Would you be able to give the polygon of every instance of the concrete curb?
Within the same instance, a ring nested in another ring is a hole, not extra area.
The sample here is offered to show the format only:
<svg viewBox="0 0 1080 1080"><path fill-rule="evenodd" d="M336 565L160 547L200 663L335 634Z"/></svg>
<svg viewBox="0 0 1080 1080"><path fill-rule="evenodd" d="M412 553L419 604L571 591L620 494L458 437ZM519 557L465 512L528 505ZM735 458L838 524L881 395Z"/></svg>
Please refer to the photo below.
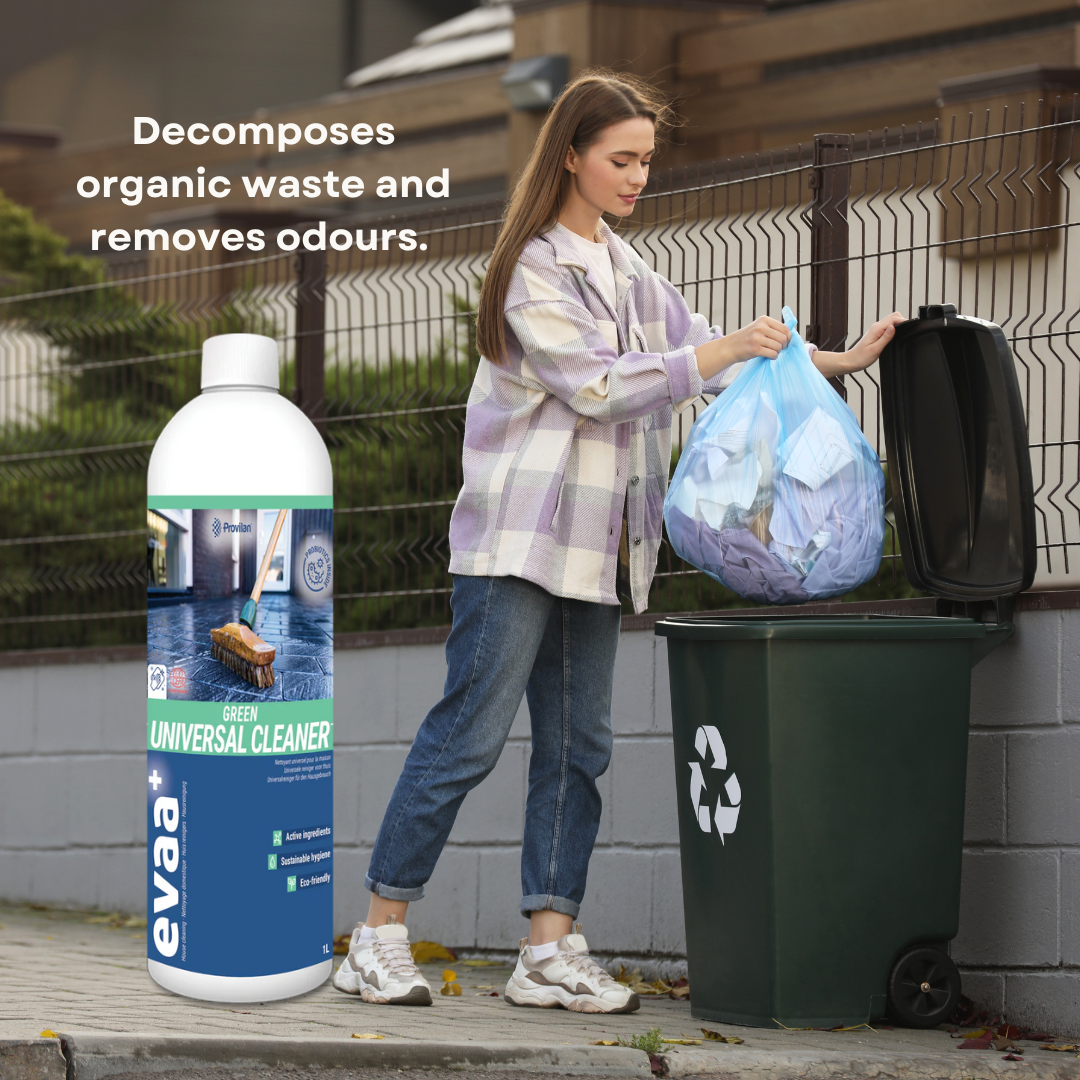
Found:
<svg viewBox="0 0 1080 1080"><path fill-rule="evenodd" d="M42 1038L14 1039L0 1039L0 1078L14 1080L65 1080L67 1073L67 1063L61 1048L61 1040L57 1038Z"/></svg>
<svg viewBox="0 0 1080 1080"><path fill-rule="evenodd" d="M649 1060L644 1052L616 1047L526 1045L494 1042L434 1043L400 1040L359 1040L335 1038L272 1038L253 1036L135 1035L72 1032L60 1034L69 1066L66 1080L100 1080L123 1073L162 1074L181 1069L212 1065L245 1066L297 1066L309 1071L322 1068L461 1069L477 1072L509 1067L524 1072L585 1076L593 1075L652 1077Z"/></svg>
<svg viewBox="0 0 1080 1080"><path fill-rule="evenodd" d="M540 1075L652 1077L649 1059L643 1052L620 1047L538 1045L489 1042L437 1043L399 1039L359 1040L336 1038L274 1038L247 1036L152 1035L70 1032L57 1039L0 1039L0 1076L5 1080L102 1080L124 1073L167 1076L172 1071L210 1066L301 1068L314 1073L323 1068L457 1069L479 1074L495 1069L511 1069ZM1080 1063L1071 1054L1060 1059L1029 1052L1024 1062L1009 1062L997 1053L979 1052L885 1054L862 1051L799 1050L781 1051L735 1047L671 1049L655 1060L669 1078L708 1076L717 1080L996 1080L1019 1073L1026 1080L1080 1080Z"/></svg>
<svg viewBox="0 0 1080 1080"><path fill-rule="evenodd" d="M1002 1077L1020 1075L1026 1080L1079 1080L1080 1062L1071 1055L1049 1055L1036 1057L1028 1051L1023 1062L1006 1061L997 1051L967 1051L952 1053L906 1053L902 1055L855 1051L796 1050L779 1053L733 1046L727 1049L694 1049L664 1052L661 1059L666 1068L664 1075L675 1078L705 1075L715 1078L746 1080L805 1080L809 1078L835 1080L998 1080ZM1049 1060L1059 1056L1065 1061Z"/></svg>

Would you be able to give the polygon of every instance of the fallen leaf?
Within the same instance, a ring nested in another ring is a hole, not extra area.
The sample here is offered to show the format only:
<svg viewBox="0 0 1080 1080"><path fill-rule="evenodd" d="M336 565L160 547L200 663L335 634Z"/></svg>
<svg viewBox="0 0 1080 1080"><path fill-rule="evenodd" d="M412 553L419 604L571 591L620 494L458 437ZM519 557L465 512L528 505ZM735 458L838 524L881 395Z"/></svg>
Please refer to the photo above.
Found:
<svg viewBox="0 0 1080 1080"><path fill-rule="evenodd" d="M457 973L451 969L444 969L442 976L444 982L452 983L457 980Z"/></svg>
<svg viewBox="0 0 1080 1080"><path fill-rule="evenodd" d="M333 955L347 955L350 949L352 933L347 933L336 937L333 942Z"/></svg>
<svg viewBox="0 0 1080 1080"><path fill-rule="evenodd" d="M385 1036L381 1034L365 1033L354 1033L350 1036L355 1039L374 1040L380 1040L385 1038Z"/></svg>
<svg viewBox="0 0 1080 1080"><path fill-rule="evenodd" d="M1010 1024L1004 1023L994 1028L994 1034L1009 1039L1015 1039L1020 1037L1020 1030L1017 1026Z"/></svg>
<svg viewBox="0 0 1080 1080"><path fill-rule="evenodd" d="M718 1032L711 1029L702 1028L701 1030L703 1035L706 1040L736 1045L744 1043L744 1039L734 1036L726 1036Z"/></svg>
<svg viewBox="0 0 1080 1080"><path fill-rule="evenodd" d="M979 1029L958 1035L955 1037L962 1039L981 1039L990 1035L990 1029L985 1027Z"/></svg>
<svg viewBox="0 0 1080 1080"><path fill-rule="evenodd" d="M867 1023L859 1023L861 1024L843 1027L838 1027L826 1029L833 1032L849 1032L866 1029L876 1033L876 1030Z"/></svg>
<svg viewBox="0 0 1080 1080"><path fill-rule="evenodd" d="M774 1018L772 1018L774 1023L775 1023L782 1029L788 1031L807 1031L814 1030L810 1027L802 1027L794 1028L784 1025Z"/></svg>
<svg viewBox="0 0 1080 1080"><path fill-rule="evenodd" d="M485 959L471 959L462 961L465 966L474 967L500 966L499 962Z"/></svg>
<svg viewBox="0 0 1080 1080"><path fill-rule="evenodd" d="M457 957L454 951L438 943L426 941L418 941L410 945L410 949L414 962L418 964L423 964L441 960L457 961Z"/></svg>
<svg viewBox="0 0 1080 1080"><path fill-rule="evenodd" d="M440 994L444 996L462 996L462 989L460 984L456 982L446 982L440 990Z"/></svg>
<svg viewBox="0 0 1080 1080"><path fill-rule="evenodd" d="M991 1049L992 1041L989 1037L978 1039L969 1039L961 1042L959 1049Z"/></svg>
<svg viewBox="0 0 1080 1080"><path fill-rule="evenodd" d="M494 990L489 991L483 991L479 992L476 996L481 996L500 997L499 992Z"/></svg>
<svg viewBox="0 0 1080 1080"><path fill-rule="evenodd" d="M689 998L690 994L689 985L685 986L674 986L667 996L674 1000L684 1000Z"/></svg>
<svg viewBox="0 0 1080 1080"><path fill-rule="evenodd" d="M604 1046L615 1046L619 1045L618 1040L604 1040L602 1039L589 1043L589 1045Z"/></svg>
<svg viewBox="0 0 1080 1080"><path fill-rule="evenodd" d="M688 986L685 978L681 978L673 983L660 979L649 982L644 979L639 968L628 972L624 965L620 965L618 974L614 977L617 982L627 987L640 996L657 996L670 995L671 989Z"/></svg>
<svg viewBox="0 0 1080 1080"><path fill-rule="evenodd" d="M112 912L110 913L90 916L85 921L90 924L99 924L108 925L114 928L145 928L147 924L146 917L132 915L128 916L120 912Z"/></svg>
<svg viewBox="0 0 1080 1080"><path fill-rule="evenodd" d="M1042 1044L1039 1048L1044 1050L1066 1052L1071 1052L1080 1051L1080 1044Z"/></svg>
<svg viewBox="0 0 1080 1080"><path fill-rule="evenodd" d="M490 990L494 989L494 985L486 984L474 984L471 988L478 990L490 991Z"/></svg>
<svg viewBox="0 0 1080 1080"><path fill-rule="evenodd" d="M1014 1053L1010 1053L1003 1056L1002 1060L1013 1061L1017 1061L1022 1062L1024 1059L1020 1056Z"/></svg>
<svg viewBox="0 0 1080 1080"><path fill-rule="evenodd" d="M702 1045L702 1040L698 1039L678 1038L680 1039L662 1038L661 1042L666 1044L685 1045Z"/></svg>
<svg viewBox="0 0 1080 1080"><path fill-rule="evenodd" d="M40 1032L40 1037L49 1038L60 1038L59 1034L54 1031L50 1029L46 1028Z"/></svg>
<svg viewBox="0 0 1080 1080"><path fill-rule="evenodd" d="M1001 1036L991 1039L994 1049L1000 1052L1005 1050L1014 1051L1018 1053L1023 1053L1023 1050L1015 1045L1011 1039Z"/></svg>

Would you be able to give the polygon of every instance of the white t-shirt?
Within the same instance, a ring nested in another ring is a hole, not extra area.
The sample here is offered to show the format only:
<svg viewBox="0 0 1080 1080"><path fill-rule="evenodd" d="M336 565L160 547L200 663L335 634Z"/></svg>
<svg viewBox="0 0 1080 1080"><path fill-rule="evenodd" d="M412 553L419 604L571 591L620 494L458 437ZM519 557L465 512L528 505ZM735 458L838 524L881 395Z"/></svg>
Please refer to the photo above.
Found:
<svg viewBox="0 0 1080 1080"><path fill-rule="evenodd" d="M568 229L569 234L597 280L603 294L614 310L616 306L616 289L613 266L607 242L591 242Z"/></svg>
<svg viewBox="0 0 1080 1080"><path fill-rule="evenodd" d="M568 229L572 239L599 283L602 292L614 311L616 305L616 290L613 266L607 242L590 242ZM627 505L624 499L623 515L616 580L617 594L630 598ZM581 442L582 459L586 454L597 455L596 442L589 440ZM603 469L601 462L597 458L597 465Z"/></svg>

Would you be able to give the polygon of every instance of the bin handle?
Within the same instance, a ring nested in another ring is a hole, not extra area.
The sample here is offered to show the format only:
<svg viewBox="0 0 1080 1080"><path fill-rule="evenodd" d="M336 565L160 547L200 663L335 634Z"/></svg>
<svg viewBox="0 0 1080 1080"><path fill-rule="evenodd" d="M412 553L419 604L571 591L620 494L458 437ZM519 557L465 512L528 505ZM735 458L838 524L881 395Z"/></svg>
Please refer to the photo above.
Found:
<svg viewBox="0 0 1080 1080"><path fill-rule="evenodd" d="M972 668L976 665L1006 640L1014 634L1015 627L1011 620L994 624L988 624L986 628L987 632L984 638L974 640L972 644L971 661Z"/></svg>

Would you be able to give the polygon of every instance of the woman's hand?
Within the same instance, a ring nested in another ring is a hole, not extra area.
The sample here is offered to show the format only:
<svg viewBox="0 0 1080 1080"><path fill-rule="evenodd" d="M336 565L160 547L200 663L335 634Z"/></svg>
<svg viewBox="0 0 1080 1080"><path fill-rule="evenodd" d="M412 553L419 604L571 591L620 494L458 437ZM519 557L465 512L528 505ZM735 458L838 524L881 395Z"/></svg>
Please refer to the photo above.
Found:
<svg viewBox="0 0 1080 1080"><path fill-rule="evenodd" d="M897 311L873 324L861 340L851 349L842 353L827 352L819 349L814 352L812 358L816 367L827 378L851 373L865 369L876 361L885 347L894 337L896 325L904 321L904 316Z"/></svg>
<svg viewBox="0 0 1080 1080"><path fill-rule="evenodd" d="M707 381L734 364L760 356L775 359L790 340L790 332L783 322L763 315L747 326L735 332L697 347L695 351L699 372L703 381Z"/></svg>

